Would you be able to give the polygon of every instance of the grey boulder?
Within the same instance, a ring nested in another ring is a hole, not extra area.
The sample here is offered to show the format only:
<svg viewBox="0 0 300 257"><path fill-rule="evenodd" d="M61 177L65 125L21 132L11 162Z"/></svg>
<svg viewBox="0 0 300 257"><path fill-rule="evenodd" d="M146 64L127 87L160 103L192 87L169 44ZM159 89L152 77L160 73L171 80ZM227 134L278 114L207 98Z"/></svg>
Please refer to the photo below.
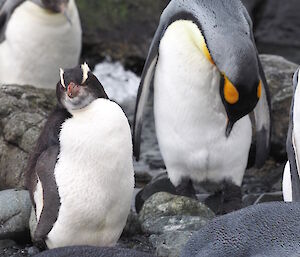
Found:
<svg viewBox="0 0 300 257"><path fill-rule="evenodd" d="M0 192L0 239L23 239L29 235L29 226L28 222L30 217L31 205L30 197L28 192L24 190L6 190Z"/></svg>

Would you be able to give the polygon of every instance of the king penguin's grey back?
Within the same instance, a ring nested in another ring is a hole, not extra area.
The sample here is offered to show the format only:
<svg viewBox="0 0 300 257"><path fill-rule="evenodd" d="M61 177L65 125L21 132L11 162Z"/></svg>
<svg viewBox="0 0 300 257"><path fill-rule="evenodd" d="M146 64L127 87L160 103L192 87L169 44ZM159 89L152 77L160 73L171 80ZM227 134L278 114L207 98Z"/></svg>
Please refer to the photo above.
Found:
<svg viewBox="0 0 300 257"><path fill-rule="evenodd" d="M288 203L279 202L275 203L271 203L255 205L241 210L215 219L202 229L194 234L185 247L180 257L238 257L247 256L256 257L260 256L269 257L300 256L300 203Z"/></svg>

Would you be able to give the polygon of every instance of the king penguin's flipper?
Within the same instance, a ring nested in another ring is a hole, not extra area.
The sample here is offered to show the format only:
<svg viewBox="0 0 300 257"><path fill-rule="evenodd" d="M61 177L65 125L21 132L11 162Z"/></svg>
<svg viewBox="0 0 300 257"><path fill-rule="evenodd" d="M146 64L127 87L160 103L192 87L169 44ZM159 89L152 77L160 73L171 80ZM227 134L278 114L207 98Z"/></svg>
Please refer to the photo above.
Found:
<svg viewBox="0 0 300 257"><path fill-rule="evenodd" d="M35 233L34 234L34 240L37 241L43 240L46 236L51 230L53 226L57 219L60 205L60 199L57 186L54 175L54 171L59 151L59 146L52 146L42 153L37 162L36 169L36 173L41 184L43 195L43 206L40 217L39 217Z"/></svg>
<svg viewBox="0 0 300 257"><path fill-rule="evenodd" d="M294 75L293 82L294 95L291 106L290 115L290 120L288 133L287 138L287 153L289 161L290 167L291 182L292 188L292 200L295 201L300 201L300 190L299 169L299 163L298 156L297 152L299 151L296 144L294 132L294 107L296 94L298 89L298 85L300 76L300 68L298 68L298 69Z"/></svg>
<svg viewBox="0 0 300 257"><path fill-rule="evenodd" d="M5 31L6 27L11 15L12 15L14 11L19 5L25 1L26 0L6 0L2 6L0 12L0 44L4 39L5 35Z"/></svg>
<svg viewBox="0 0 300 257"><path fill-rule="evenodd" d="M260 169L264 164L268 156L270 150L271 128L271 99L269 89L265 75L259 56L256 46L254 37L253 32L253 25L250 17L247 11L245 10L244 14L247 21L250 27L251 34L251 38L254 46L256 50L257 59L259 68L259 73L262 84L261 89L261 96L259 101L254 111L256 130L256 155L255 166Z"/></svg>
<svg viewBox="0 0 300 257"><path fill-rule="evenodd" d="M260 169L264 164L269 154L270 149L271 127L271 103L269 90L268 86L263 69L258 55L257 56L259 67L260 76L262 83L261 92L261 96L259 101L254 111L256 131L256 155L255 166Z"/></svg>

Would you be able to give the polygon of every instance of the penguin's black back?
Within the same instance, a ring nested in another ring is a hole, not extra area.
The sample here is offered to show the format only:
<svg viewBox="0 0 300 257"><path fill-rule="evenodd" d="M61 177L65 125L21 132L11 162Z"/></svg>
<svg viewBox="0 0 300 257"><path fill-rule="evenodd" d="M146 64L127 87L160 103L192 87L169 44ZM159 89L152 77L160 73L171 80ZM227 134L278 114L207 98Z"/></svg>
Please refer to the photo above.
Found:
<svg viewBox="0 0 300 257"><path fill-rule="evenodd" d="M105 248L86 246L75 246L73 247L69 247L59 248L43 252L37 255L34 256L37 257L154 257L154 256L146 253L135 251L136 250L117 248L113 248L105 247Z"/></svg>
<svg viewBox="0 0 300 257"><path fill-rule="evenodd" d="M262 256L267 257L300 256L300 203L288 203L279 202L275 203L271 203L255 205L241 210L215 219L202 229L194 234L185 247L182 252L181 257L221 257Z"/></svg>

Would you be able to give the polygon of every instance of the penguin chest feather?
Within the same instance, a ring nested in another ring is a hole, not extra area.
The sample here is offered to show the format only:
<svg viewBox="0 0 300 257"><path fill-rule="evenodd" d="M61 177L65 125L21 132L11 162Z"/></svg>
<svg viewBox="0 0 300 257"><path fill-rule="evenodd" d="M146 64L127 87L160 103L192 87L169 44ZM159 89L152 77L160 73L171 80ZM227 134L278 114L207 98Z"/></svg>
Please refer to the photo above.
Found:
<svg viewBox="0 0 300 257"><path fill-rule="evenodd" d="M44 88L53 88L57 81L57 67L72 67L77 65L81 49L81 27L78 12L74 0L70 0L67 12L71 22L70 24L63 14L53 14L30 1L26 1L18 7L16 9L10 18L5 33L5 39L0 46L0 82L7 84L14 83L23 85L28 84Z"/></svg>
<svg viewBox="0 0 300 257"><path fill-rule="evenodd" d="M232 180L236 184L240 185L246 166L252 137L251 125L249 117L245 117L236 123L229 138L225 137L225 131L227 119L226 113L220 97L220 72L214 64L210 56L201 32L195 24L190 21L179 20L170 25L160 43L159 56L154 79L154 106L156 129L160 148L166 164L169 176L174 185L178 185L183 177L189 177L194 180L200 182L207 179L216 182L226 179Z"/></svg>
<svg viewBox="0 0 300 257"><path fill-rule="evenodd" d="M54 173L61 202L58 218L47 238L46 242L49 248L71 245L82 245L109 246L114 245L118 239L125 225L130 206L134 183L132 159L132 146L130 129L126 117L118 105L108 100L98 99L83 110L74 112L72 117L63 123L60 135L60 152Z"/></svg>

